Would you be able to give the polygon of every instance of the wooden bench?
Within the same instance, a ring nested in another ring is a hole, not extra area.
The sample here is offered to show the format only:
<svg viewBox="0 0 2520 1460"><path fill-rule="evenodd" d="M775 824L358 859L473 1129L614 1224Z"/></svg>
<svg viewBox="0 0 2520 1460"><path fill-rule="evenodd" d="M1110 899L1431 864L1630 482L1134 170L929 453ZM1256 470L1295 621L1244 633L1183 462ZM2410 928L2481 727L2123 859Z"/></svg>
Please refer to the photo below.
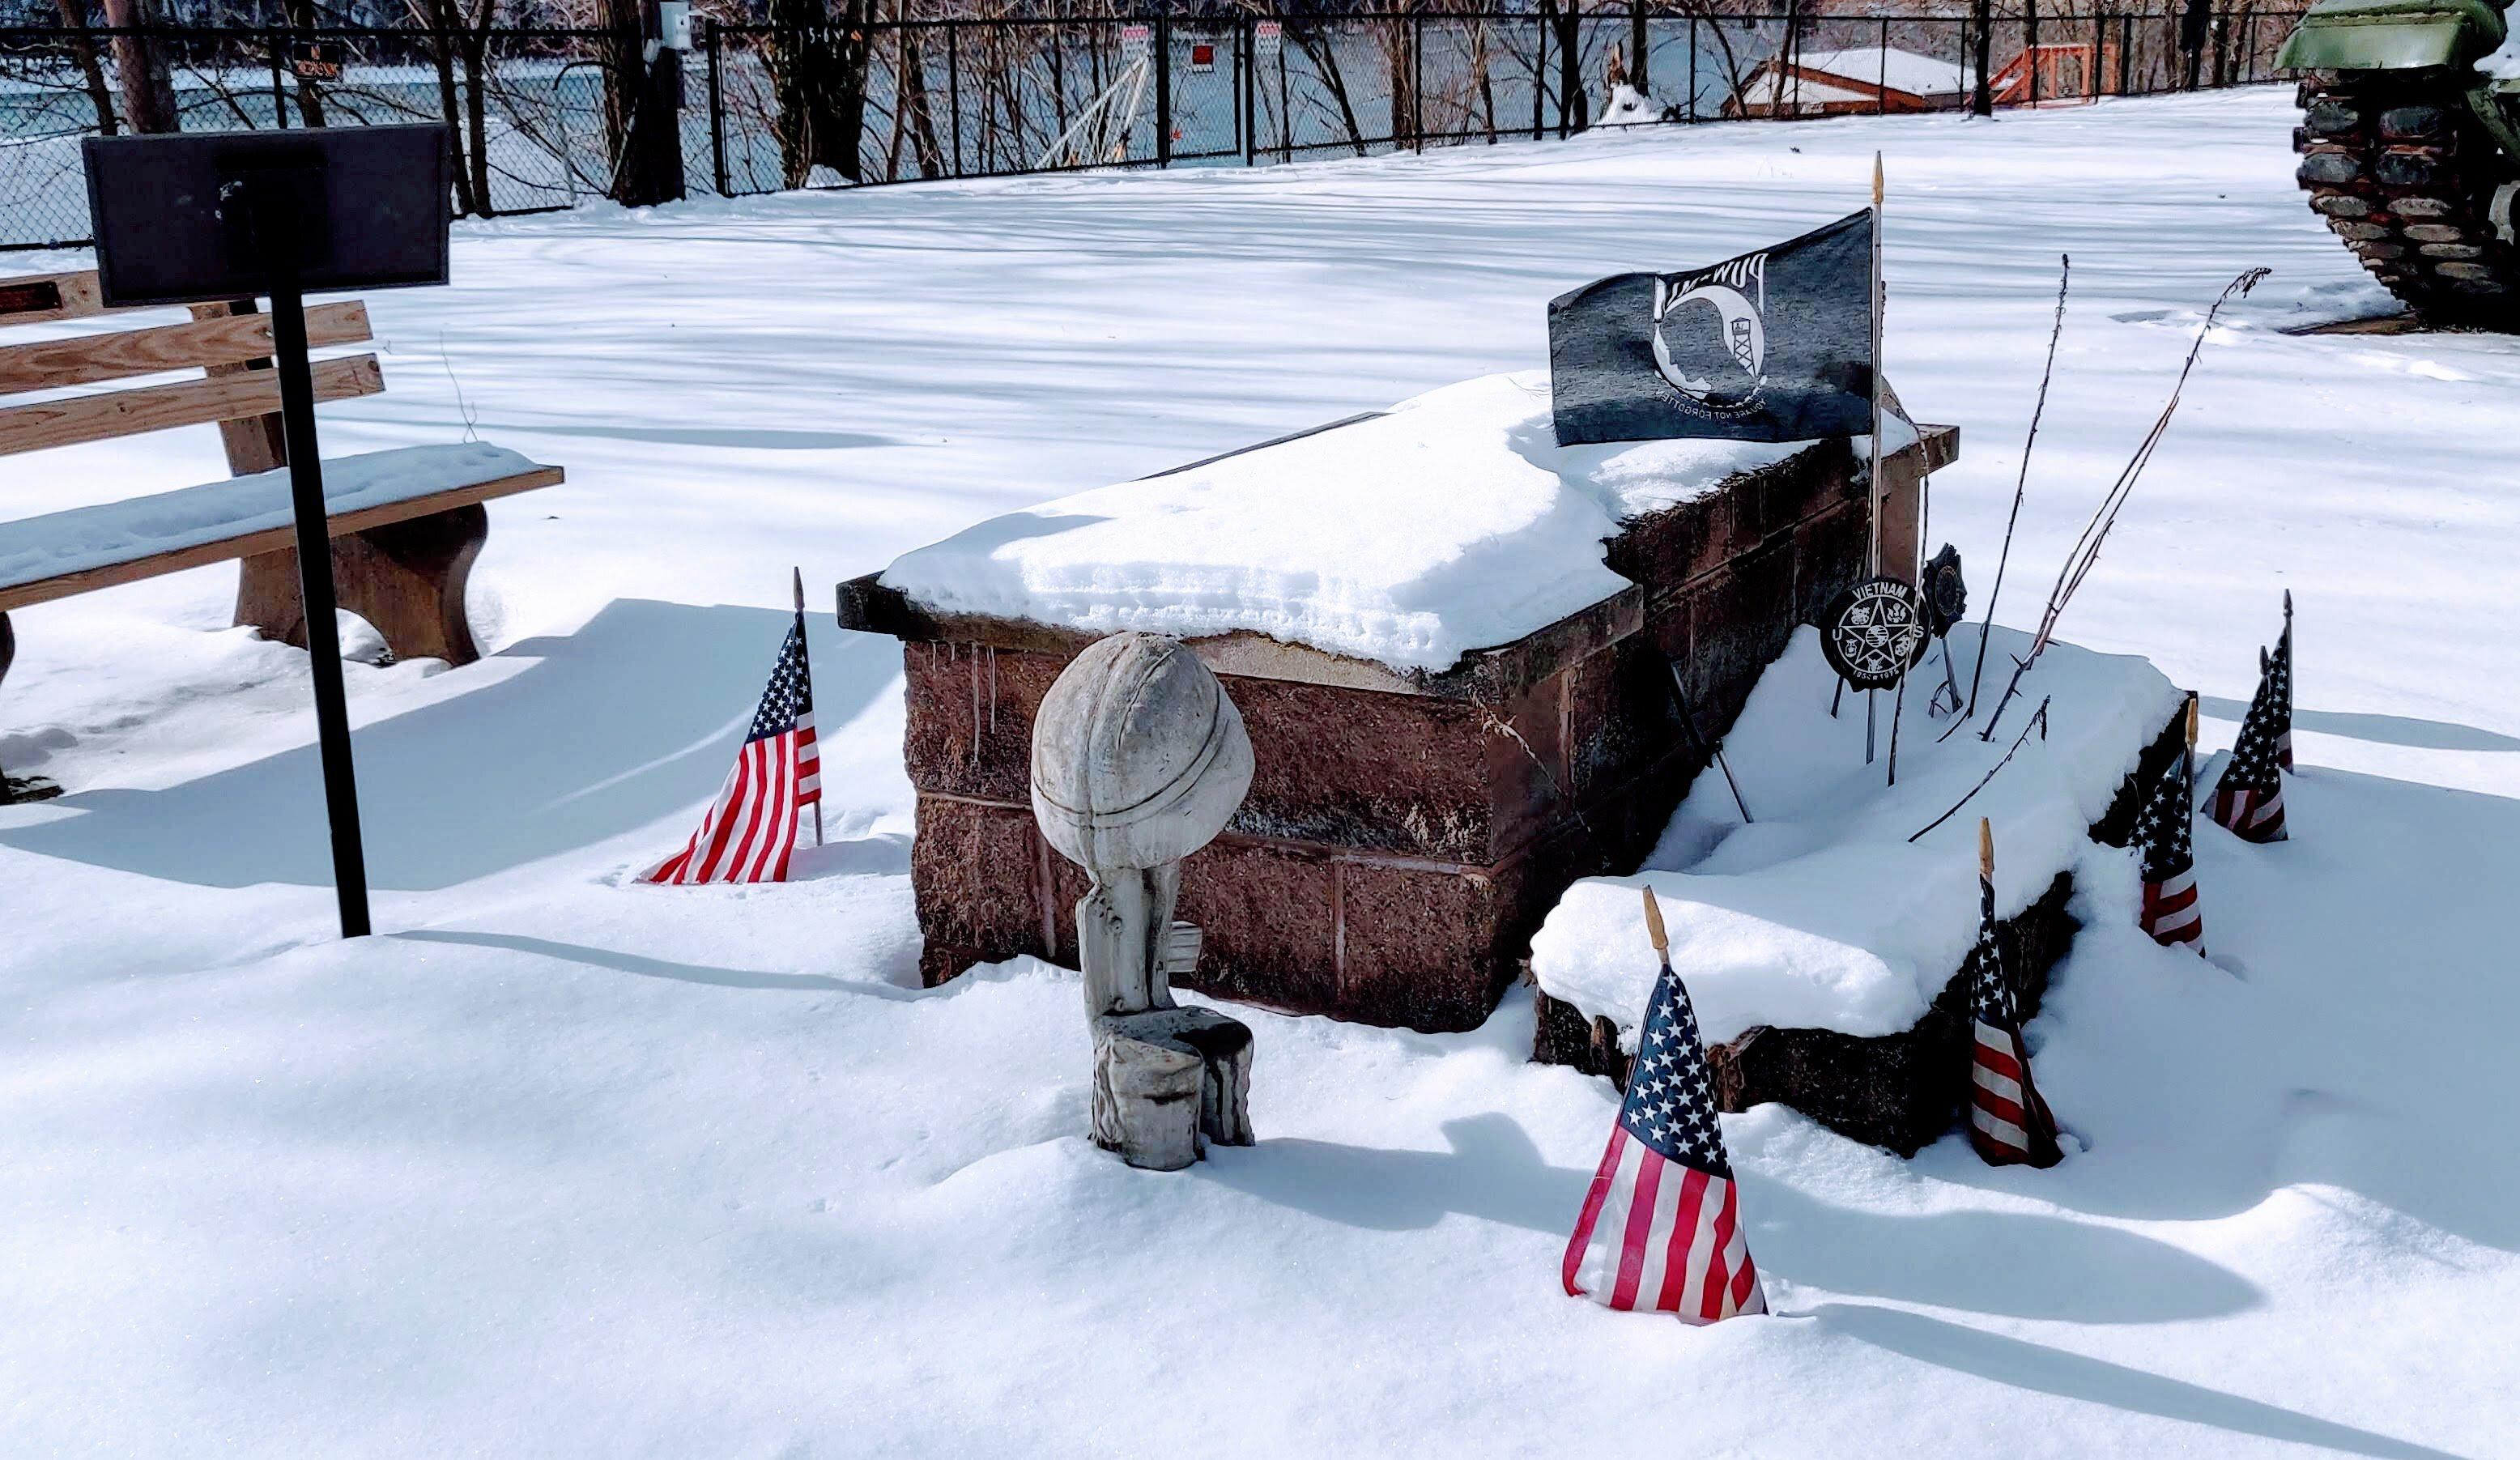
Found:
<svg viewBox="0 0 2520 1460"><path fill-rule="evenodd" d="M15 653L9 610L226 560L242 560L234 621L302 648L305 640L270 322L250 299L192 306L192 321L10 343L7 327L105 315L93 271L0 279L0 397L200 369L201 379L69 394L0 407L0 457L202 424L219 429L232 477L201 486L0 523L0 679ZM487 533L485 500L562 482L563 472L484 443L404 448L327 459L324 479L339 605L371 622L398 658L436 657L461 665L480 657L463 608L466 580ZM374 394L385 388L377 356L363 353L315 361L312 380L318 402ZM366 305L356 299L322 303L307 310L308 342L317 348L371 341ZM23 784L0 779L1 803ZM0 513L17 505L0 494Z"/></svg>

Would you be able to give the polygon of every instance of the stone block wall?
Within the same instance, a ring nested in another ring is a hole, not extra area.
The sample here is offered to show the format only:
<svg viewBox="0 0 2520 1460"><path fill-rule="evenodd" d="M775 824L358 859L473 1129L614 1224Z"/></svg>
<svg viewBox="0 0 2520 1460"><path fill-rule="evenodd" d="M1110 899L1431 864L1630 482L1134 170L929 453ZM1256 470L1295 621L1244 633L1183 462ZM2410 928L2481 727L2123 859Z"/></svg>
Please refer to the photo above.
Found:
<svg viewBox="0 0 2520 1460"><path fill-rule="evenodd" d="M1249 797L1223 836L1185 863L1179 915L1205 930L1192 988L1277 1007L1430 1030L1474 1028L1520 968L1531 934L1572 880L1636 867L1703 762L1674 711L1670 665L1682 666L1705 736L1718 737L1793 630L1864 571L1869 510L1854 457L1832 441L1634 524L1608 547L1609 564L1639 586L1514 644L1480 652L1441 674L1406 674L1243 634L1193 642L1242 712L1257 766ZM929 615L869 577L840 585L841 623L903 638L909 706L904 758L919 798L912 866L927 982L941 982L974 964L1028 953L1074 964L1073 905L1087 890L1084 875L1038 837L1028 806L1028 753L1034 713L1053 680L1090 637L1026 621ZM1949 461L1957 436L1943 431L1887 479L1912 493L1916 465Z"/></svg>

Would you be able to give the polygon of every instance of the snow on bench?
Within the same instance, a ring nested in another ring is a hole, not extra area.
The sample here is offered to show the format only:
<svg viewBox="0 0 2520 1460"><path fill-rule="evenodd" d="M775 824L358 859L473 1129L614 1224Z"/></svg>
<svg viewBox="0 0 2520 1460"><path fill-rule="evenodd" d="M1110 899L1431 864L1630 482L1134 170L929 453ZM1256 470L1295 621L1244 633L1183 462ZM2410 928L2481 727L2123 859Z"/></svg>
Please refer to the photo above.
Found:
<svg viewBox="0 0 2520 1460"><path fill-rule="evenodd" d="M1580 880L1561 898L1532 941L1530 970L1546 999L1615 1027L1619 1051L1632 1052L1655 971L1636 887L1653 887L1669 930L1673 965L1686 981L1708 1045L1725 1046L1758 1030L1820 1030L1853 1039L1822 1041L1840 1053L1915 1029L1957 973L1977 930L1976 824L1982 814L1995 825L1998 918L2021 919L2094 850L2091 831L2118 808L2128 780L2179 711L2183 697L2149 662L2051 643L1989 743L1977 738L1996 696L1990 685L1977 719L1945 741L1924 707L1941 678L1940 650L1912 675L1899 733L1899 785L1887 788L1885 763L1865 764L1865 697L1850 692L1834 720L1828 712L1835 682L1808 626L1760 680L1727 738L1727 754L1755 822L1744 825L1719 770L1701 772L1639 876ZM2052 697L2047 734L2031 737L1963 811L1912 844L1907 839L1960 799L2012 746L2044 697ZM1990 647L1990 670L2028 651L2029 635L1998 626ZM1960 683L1966 686L1978 632L1965 624L1951 635ZM1891 698L1877 702L1879 746L1889 745ZM1886 1111L1864 1136L1897 1146ZM1743 1103L1779 1096L1749 1091Z"/></svg>
<svg viewBox="0 0 2520 1460"><path fill-rule="evenodd" d="M147 576L192 564L176 561L207 549L202 563L286 548L293 543L290 475L285 468L120 501L0 523L0 610L32 601L10 592L127 565L149 564ZM516 451L480 442L398 448L325 460L326 511L338 533L395 519L390 509L427 498L431 512L458 503L466 490L529 476L544 469ZM85 580L68 591L105 585Z"/></svg>
<svg viewBox="0 0 2520 1460"><path fill-rule="evenodd" d="M1373 415L1147 479L1095 489L992 519L895 560L879 581L930 613L1022 619L1096 634L1138 628L1191 639L1244 630L1404 670L1443 671L1471 651L1518 640L1631 586L1604 564L1604 546L1626 521L1713 490L1729 478L1791 457L1810 444L1672 440L1559 448L1552 430L1546 371L1484 377L1442 388Z"/></svg>

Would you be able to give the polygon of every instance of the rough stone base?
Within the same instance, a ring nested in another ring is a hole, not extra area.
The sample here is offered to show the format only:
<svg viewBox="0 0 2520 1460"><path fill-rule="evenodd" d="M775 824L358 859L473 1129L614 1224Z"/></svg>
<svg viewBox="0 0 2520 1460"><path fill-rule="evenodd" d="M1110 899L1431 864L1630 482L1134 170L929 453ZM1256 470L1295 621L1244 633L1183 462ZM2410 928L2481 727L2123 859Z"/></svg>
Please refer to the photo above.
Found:
<svg viewBox="0 0 2520 1460"><path fill-rule="evenodd" d="M1859 1037L1822 1029L1759 1027L1708 1051L1722 1110L1736 1113L1770 1101L1786 1104L1842 1134L1911 1156L1952 1127L1965 1094L1970 1027L1966 992L1956 971L1924 1017L1908 1030L1888 1036ZM2079 926L2066 910L2074 888L2070 874L2060 872L2044 894L2014 918L1998 922L1998 935L2025 1023L2039 1012L2050 970L2065 956ZM1620 1029L1606 1015L1587 1021L1580 1010L1540 992L1533 1059L1605 1076L1623 1089L1631 1057L1620 1050ZM2105 814L2090 829L2094 842L2127 845L2143 792L2183 749L2183 719L2176 715L2141 756Z"/></svg>
<svg viewBox="0 0 2520 1460"><path fill-rule="evenodd" d="M1910 1156L1950 1128L1964 1092L1970 1030L1966 990L1957 973L1922 1019L1908 1030L1888 1036L1859 1037L1822 1029L1760 1027L1708 1051L1721 1109L1734 1113L1771 1101L1788 1105L1844 1135ZM2073 890L2070 876L2060 873L2046 893L2013 919L1999 922L1998 934L2025 1021L2037 1014L2049 971L2065 954L2078 926L2065 909ZM1607 1076L1623 1090L1632 1057L1619 1048L1620 1030L1606 1015L1587 1022L1573 1006L1540 993L1534 1059Z"/></svg>

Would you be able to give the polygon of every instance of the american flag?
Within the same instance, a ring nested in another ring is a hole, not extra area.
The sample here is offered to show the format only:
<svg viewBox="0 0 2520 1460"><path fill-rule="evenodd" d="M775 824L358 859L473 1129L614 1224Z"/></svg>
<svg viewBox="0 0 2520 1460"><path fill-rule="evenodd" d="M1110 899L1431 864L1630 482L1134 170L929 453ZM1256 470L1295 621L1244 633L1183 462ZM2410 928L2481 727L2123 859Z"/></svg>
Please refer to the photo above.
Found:
<svg viewBox="0 0 2520 1460"><path fill-rule="evenodd" d="M2182 753L2167 767L2143 806L2136 824L2136 842L2140 853L2142 882L2140 927L2145 934L2164 945L2186 942L2202 953L2202 925L2195 881L2192 840L2192 775L2188 753Z"/></svg>
<svg viewBox="0 0 2520 1460"><path fill-rule="evenodd" d="M640 876L643 882L668 884L774 882L787 880L799 809L820 799L819 771L803 616L801 611L787 636L743 746L719 794L683 848Z"/></svg>
<svg viewBox="0 0 2520 1460"><path fill-rule="evenodd" d="M1736 1190L1722 1140L1706 1056L1686 989L1665 958L1660 970L1619 1115L1562 1260L1562 1283L1569 1296L1585 1296L1615 1309L1668 1311L1694 1325L1768 1310L1739 1218Z"/></svg>
<svg viewBox="0 0 2520 1460"><path fill-rule="evenodd" d="M2281 746L2289 741L2289 645L2280 645L2277 654L2265 660L2261 682L2245 716L2229 761L2218 781L2210 808L2211 818L2246 841L2263 844L2287 840L2281 775Z"/></svg>
<svg viewBox="0 0 2520 1460"><path fill-rule="evenodd" d="M2283 596L2284 623L2272 663L2262 663L2262 675L2272 673L2279 684L2279 716L2276 734L2276 756L2279 769L2289 772L2293 770L2292 730L2293 705L2292 688L2293 644L2291 597L2288 589Z"/></svg>
<svg viewBox="0 0 2520 1460"><path fill-rule="evenodd" d="M1997 935L1991 869L1981 869L1981 928L1962 970L1969 976L1973 1022L1973 1044L1970 1094L1970 1139L1978 1153L1989 1164L2026 1163L2043 1169L2061 1161L2055 1121L2033 1080L2010 983L2005 975Z"/></svg>

